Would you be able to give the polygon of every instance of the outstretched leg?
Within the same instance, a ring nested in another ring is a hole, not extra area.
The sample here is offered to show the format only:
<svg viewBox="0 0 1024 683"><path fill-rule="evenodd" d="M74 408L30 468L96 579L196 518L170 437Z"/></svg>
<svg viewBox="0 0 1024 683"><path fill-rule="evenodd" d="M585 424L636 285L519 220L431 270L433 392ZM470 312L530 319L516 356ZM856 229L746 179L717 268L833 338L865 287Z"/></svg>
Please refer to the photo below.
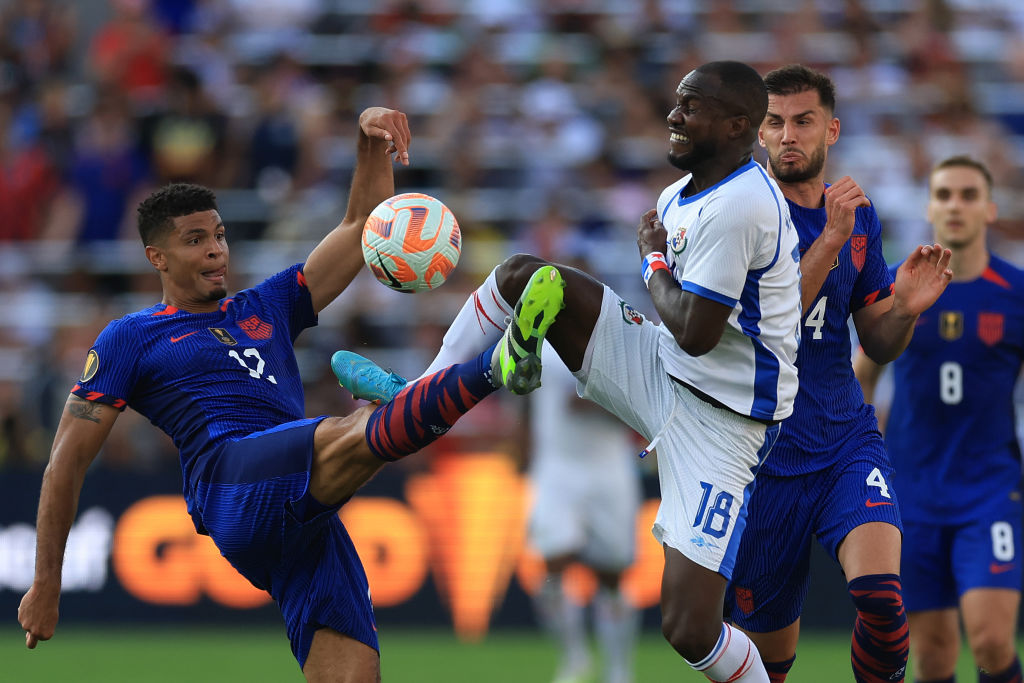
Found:
<svg viewBox="0 0 1024 683"><path fill-rule="evenodd" d="M507 302L516 302L529 283L532 275L543 265L555 265L565 283L565 308L548 334L548 339L570 369L574 371L581 367L588 342L599 315L603 296L603 285L583 271L559 264L552 264L531 255L517 254L507 259L491 273L482 285L471 294L445 334L442 346L424 374L424 377L456 363L466 362L499 340L507 329L507 320L512 314L514 306Z"/></svg>

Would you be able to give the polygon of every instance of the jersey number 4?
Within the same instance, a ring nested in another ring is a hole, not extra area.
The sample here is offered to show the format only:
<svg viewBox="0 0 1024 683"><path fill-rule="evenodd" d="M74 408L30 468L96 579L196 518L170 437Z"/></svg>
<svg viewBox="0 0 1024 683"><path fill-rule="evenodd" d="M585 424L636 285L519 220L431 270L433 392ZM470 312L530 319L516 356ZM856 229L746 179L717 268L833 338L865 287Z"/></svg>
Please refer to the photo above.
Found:
<svg viewBox="0 0 1024 683"><path fill-rule="evenodd" d="M228 352L228 355L238 361L249 373L252 378L259 379L265 379L273 384L277 384L276 380L273 375L268 374L264 376L265 362L256 348L246 348L240 356L237 351L233 349ZM246 360L250 358L255 359L255 367L252 367Z"/></svg>
<svg viewBox="0 0 1024 683"><path fill-rule="evenodd" d="M825 323L825 316L828 296L822 296L815 304L807 316L804 325L813 329L812 339L819 340L823 338L822 329Z"/></svg>

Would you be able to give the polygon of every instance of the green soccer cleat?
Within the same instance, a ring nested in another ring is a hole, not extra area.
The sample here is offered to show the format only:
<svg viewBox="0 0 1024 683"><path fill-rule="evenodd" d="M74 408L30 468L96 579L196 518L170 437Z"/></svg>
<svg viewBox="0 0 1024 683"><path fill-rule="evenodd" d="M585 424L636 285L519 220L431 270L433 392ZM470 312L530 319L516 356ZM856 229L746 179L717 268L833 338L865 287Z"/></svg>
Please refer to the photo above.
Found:
<svg viewBox="0 0 1024 683"><path fill-rule="evenodd" d="M517 304L511 321L497 349L497 370L500 374L501 382L513 393L521 395L529 393L541 385L541 349L545 334L554 322L558 313L564 306L564 293L565 283L556 267L548 265L540 268L532 275Z"/></svg>
<svg viewBox="0 0 1024 683"><path fill-rule="evenodd" d="M396 373L384 370L371 361L351 351L340 350L332 355L331 367L340 385L351 392L355 398L382 403L390 402L396 394L406 387L407 381Z"/></svg>

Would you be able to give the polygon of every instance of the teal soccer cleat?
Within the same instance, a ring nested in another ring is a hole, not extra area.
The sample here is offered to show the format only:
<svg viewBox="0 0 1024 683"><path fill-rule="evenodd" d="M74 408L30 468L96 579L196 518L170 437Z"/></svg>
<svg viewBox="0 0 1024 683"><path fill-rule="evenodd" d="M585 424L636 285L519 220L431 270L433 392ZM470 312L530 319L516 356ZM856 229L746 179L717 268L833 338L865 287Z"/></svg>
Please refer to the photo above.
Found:
<svg viewBox="0 0 1024 683"><path fill-rule="evenodd" d="M340 350L332 355L331 367L340 385L351 392L355 398L377 402L387 403L407 385L407 381L396 373L384 370L371 361L351 351Z"/></svg>
<svg viewBox="0 0 1024 683"><path fill-rule="evenodd" d="M511 321L498 347L497 369L500 373L501 382L513 393L520 395L530 393L541 385L541 348L545 334L554 322L557 314L564 306L564 293L565 283L556 267L548 265L540 268L532 275L517 304Z"/></svg>

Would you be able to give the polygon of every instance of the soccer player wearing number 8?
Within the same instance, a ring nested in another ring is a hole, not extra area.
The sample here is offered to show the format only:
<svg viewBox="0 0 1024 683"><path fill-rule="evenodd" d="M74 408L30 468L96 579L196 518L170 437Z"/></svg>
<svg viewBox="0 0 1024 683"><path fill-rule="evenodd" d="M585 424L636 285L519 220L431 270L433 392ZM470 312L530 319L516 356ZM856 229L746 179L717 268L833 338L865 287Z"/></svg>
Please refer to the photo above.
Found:
<svg viewBox="0 0 1024 683"><path fill-rule="evenodd" d="M900 512L890 480L888 461L872 408L865 404L851 366L850 316L864 347L876 358L887 362L899 354L911 337L918 314L927 309L947 285L949 252L938 245L917 248L893 281L881 252L881 228L876 214L860 187L847 176L828 186L824 182L827 150L840 136L833 83L826 75L795 65L774 70L764 77L769 94L769 108L758 137L768 152L769 170L783 191L800 240L803 316L797 362L800 384L792 416L784 422L778 442L759 472L727 600L727 615L755 641L773 683L783 681L796 656L802 605L808 588L809 554L813 536L843 568L857 613L851 648L851 664L856 681L902 681L907 660L908 636L900 589Z"/></svg>
<svg viewBox="0 0 1024 683"><path fill-rule="evenodd" d="M1013 391L1024 360L1024 272L989 252L986 242L986 226L996 218L990 173L980 162L960 155L940 162L930 173L927 213L936 237L952 249L953 282L931 308L921 316L911 344L893 364L895 390L885 436L900 493L905 533L902 561L906 601L911 631L911 659L917 681L952 681L961 642L958 615L961 619L982 683L1021 681L1021 666L1014 646L1022 576L1021 539L1021 455L1015 433ZM854 364L868 400L872 399L881 367L859 356Z"/></svg>

